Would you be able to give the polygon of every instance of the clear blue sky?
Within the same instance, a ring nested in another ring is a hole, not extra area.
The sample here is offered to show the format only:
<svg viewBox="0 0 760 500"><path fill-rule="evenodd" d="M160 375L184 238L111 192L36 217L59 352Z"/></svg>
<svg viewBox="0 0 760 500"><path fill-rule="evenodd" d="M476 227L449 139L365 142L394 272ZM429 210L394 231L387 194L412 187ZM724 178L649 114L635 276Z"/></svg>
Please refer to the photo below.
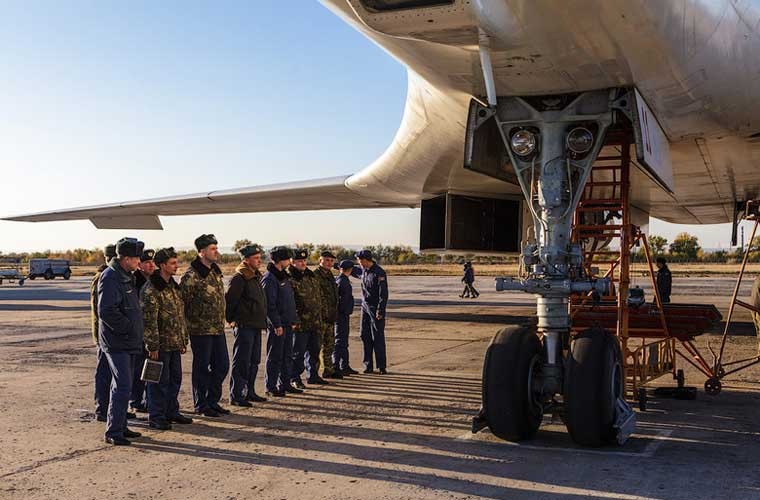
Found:
<svg viewBox="0 0 760 500"><path fill-rule="evenodd" d="M5 1L0 7L0 111L0 214L6 215L175 194L349 174L358 171L380 155L390 142L400 122L406 91L406 73L402 66L315 1L132 1ZM224 246L244 237L269 245L281 242L418 244L419 211L403 209L163 218L165 231L128 232L143 238L150 246L190 246L197 233L213 232ZM102 246L128 233L97 230L87 221L36 224L0 222L0 251L57 249ZM728 228L688 228L700 236L704 247L728 242ZM679 229L654 223L653 231L671 238Z"/></svg>

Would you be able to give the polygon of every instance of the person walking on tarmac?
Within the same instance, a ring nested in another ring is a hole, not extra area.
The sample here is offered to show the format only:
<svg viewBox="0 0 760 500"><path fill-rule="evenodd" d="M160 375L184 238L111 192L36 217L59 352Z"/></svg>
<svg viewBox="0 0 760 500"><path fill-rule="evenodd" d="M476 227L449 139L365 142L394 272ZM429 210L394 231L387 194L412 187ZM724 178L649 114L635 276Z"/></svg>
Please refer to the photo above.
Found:
<svg viewBox="0 0 760 500"><path fill-rule="evenodd" d="M656 284L659 294L661 302L664 304L670 303L670 298L672 287L672 277L671 272L668 267L666 259L663 257L657 257L656 262L658 270L656 273Z"/></svg>
<svg viewBox="0 0 760 500"><path fill-rule="evenodd" d="M359 267L354 267L352 271L353 276L362 280L362 314L360 326L360 336L363 342L363 352L364 374L374 373L373 365L375 361L380 374L387 374L385 331L386 310L388 299L388 286L386 273L374 260L372 252L365 249L356 254L360 263Z"/></svg>
<svg viewBox="0 0 760 500"><path fill-rule="evenodd" d="M144 243L133 238L122 238L116 245L117 256L102 273L98 282L98 326L99 344L108 361L112 377L105 435L105 442L118 446L131 444L129 438L140 437L140 433L132 431L127 427L127 415L136 355L143 351L143 318L133 274L138 267L139 259L144 247Z"/></svg>
<svg viewBox="0 0 760 500"><path fill-rule="evenodd" d="M476 298L481 294L473 287L474 279L474 270L471 262L467 261L464 265L464 275L461 281L464 283L464 289L461 295L460 293L460 298Z"/></svg>
<svg viewBox="0 0 760 500"><path fill-rule="evenodd" d="M267 341L266 375L265 379L266 394L271 397L284 397L286 392L301 393L301 390L293 388L290 384L290 369L292 364L293 328L300 322L296 312L296 306L294 294L286 269L292 256L291 250L286 247L274 247L270 253L270 261L267 266L267 270L262 279L262 285L266 295L267 303L267 322L268 326Z"/></svg>
<svg viewBox="0 0 760 500"><path fill-rule="evenodd" d="M230 399L232 406L251 407L250 402L262 402L267 400L255 393L255 383L261 358L262 333L267 327L267 299L261 283L262 276L259 270L261 263L263 251L259 245L247 245L239 250L242 260L230 282L226 297L226 319L232 325L235 338L233 352L232 368L230 380Z"/></svg>
<svg viewBox="0 0 760 500"><path fill-rule="evenodd" d="M178 399L182 381L181 356L186 353L189 340L186 325L182 295L179 286L174 279L178 266L177 254L173 247L161 249L155 253L155 262L159 267L149 278L142 290L140 298L145 326L144 334L145 346L150 360L163 362L159 381L147 383L147 403L149 416L148 421L151 428L162 430L170 430L172 424L190 424L194 420L181 414Z"/></svg>
<svg viewBox="0 0 760 500"><path fill-rule="evenodd" d="M198 237L194 243L199 255L192 262L182 277L180 285L185 306L186 323L193 355L192 374L193 397L196 413L209 417L217 417L231 413L219 404L222 394L222 385L229 369L229 358L225 335L225 299L222 272L216 263L220 257L217 240L213 234L205 234Z"/></svg>
<svg viewBox="0 0 760 500"><path fill-rule="evenodd" d="M305 367L305 359L308 354L308 384L325 384L318 372L319 367L320 331L322 316L322 293L317 276L307 266L308 251L303 249L296 250L288 270L291 285L293 289L297 314L299 320L293 332L293 341L292 362L289 382L291 387L299 391L305 388L301 378Z"/></svg>
<svg viewBox="0 0 760 500"><path fill-rule="evenodd" d="M338 287L338 296L337 315L334 327L335 343L332 361L335 370L339 370L344 376L359 374L349 365L349 341L350 317L354 308L354 301L352 287L350 279L354 266L354 262L350 260L344 260L339 263L340 274L335 281Z"/></svg>

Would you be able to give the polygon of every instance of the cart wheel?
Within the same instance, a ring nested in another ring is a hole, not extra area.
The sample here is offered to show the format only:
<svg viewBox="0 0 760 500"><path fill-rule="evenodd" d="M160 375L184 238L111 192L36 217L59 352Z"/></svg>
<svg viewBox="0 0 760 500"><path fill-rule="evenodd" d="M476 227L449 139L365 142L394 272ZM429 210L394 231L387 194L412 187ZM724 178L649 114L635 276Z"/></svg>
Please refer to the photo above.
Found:
<svg viewBox="0 0 760 500"><path fill-rule="evenodd" d="M25 279L23 278L18 281L19 286L23 286L25 282Z"/></svg>
<svg viewBox="0 0 760 500"><path fill-rule="evenodd" d="M44 275L44 279L47 280L53 280L55 276L52 270L50 269L49 269L45 271Z"/></svg>
<svg viewBox="0 0 760 500"><path fill-rule="evenodd" d="M712 377L707 379L704 385L705 390L706 394L711 395L718 395L721 391L722 385L718 377Z"/></svg>
<svg viewBox="0 0 760 500"><path fill-rule="evenodd" d="M36 278L36 276L34 275L30 275L29 278L31 280L35 280Z"/></svg>
<svg viewBox="0 0 760 500"><path fill-rule="evenodd" d="M64 272L63 276L64 280L69 280L71 276L71 271L72 270L68 269Z"/></svg>
<svg viewBox="0 0 760 500"><path fill-rule="evenodd" d="M639 410L643 412L647 411L647 401L648 397L647 394L646 389L642 387L643 388L639 388L637 393L638 395L638 402Z"/></svg>

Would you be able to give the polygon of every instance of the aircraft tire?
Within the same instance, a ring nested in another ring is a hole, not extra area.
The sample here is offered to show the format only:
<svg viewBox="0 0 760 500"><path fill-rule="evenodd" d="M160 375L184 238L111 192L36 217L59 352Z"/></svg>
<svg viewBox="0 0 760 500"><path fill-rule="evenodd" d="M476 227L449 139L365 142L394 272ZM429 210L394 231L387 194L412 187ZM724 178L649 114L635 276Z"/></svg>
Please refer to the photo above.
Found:
<svg viewBox="0 0 760 500"><path fill-rule="evenodd" d="M615 442L616 432L614 428L617 399L625 392L625 383L620 345L616 337L598 328L591 328L577 335L572 342L566 365L564 386L565 422L573 441L583 446L596 447Z"/></svg>
<svg viewBox="0 0 760 500"><path fill-rule="evenodd" d="M541 362L542 347L533 327L520 326L502 329L495 336L488 348L485 356L482 381L482 392L483 408L488 425L493 434L502 439L510 441L521 441L535 436L544 414L540 404L535 402L531 390L532 384L531 375Z"/></svg>

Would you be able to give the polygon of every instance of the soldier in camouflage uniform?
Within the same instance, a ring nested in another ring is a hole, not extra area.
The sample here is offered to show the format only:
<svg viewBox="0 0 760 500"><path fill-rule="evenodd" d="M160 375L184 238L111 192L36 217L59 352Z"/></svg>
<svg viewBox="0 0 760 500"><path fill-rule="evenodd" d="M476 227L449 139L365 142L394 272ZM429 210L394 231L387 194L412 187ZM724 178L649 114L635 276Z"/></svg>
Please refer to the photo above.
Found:
<svg viewBox="0 0 760 500"><path fill-rule="evenodd" d="M193 353L192 382L195 407L196 412L211 417L218 417L223 414L228 414L229 410L222 408L219 404L222 394L222 384L229 369L229 360L224 329L225 325L225 296L221 270L216 263L221 255L217 247L217 241L213 235L202 235L195 240L198 257L191 264L183 276L180 285L185 307L186 324Z"/></svg>
<svg viewBox="0 0 760 500"><path fill-rule="evenodd" d="M159 383L147 383L147 403L149 415L149 426L161 430L171 429L171 423L186 424L193 423L191 419L180 414L178 399L182 378L181 355L187 352L188 336L184 314L184 305L179 286L173 278L177 271L178 263L176 253L172 247L162 249L155 253L155 259L158 269L151 275L141 291L141 303L144 321L144 343L150 359L162 362L163 366Z"/></svg>
<svg viewBox="0 0 760 500"><path fill-rule="evenodd" d="M318 374L318 364L316 356L319 351L319 329L321 325L322 314L321 307L322 302L321 291L318 280L312 271L307 267L306 262L308 254L306 250L300 249L295 251L291 264L288 268L291 285L294 291L297 313L300 320L294 332L291 379L290 385L297 390L301 390L305 388L301 378L304 368L305 357L308 352L308 383L313 384L320 383L321 379Z"/></svg>
<svg viewBox="0 0 760 500"><path fill-rule="evenodd" d="M321 318L318 331L321 343L320 359L323 367L323 375L328 378L342 379L344 374L333 366L333 355L335 346L334 325L337 318L338 296L338 290L332 270L336 257L330 251L323 251L320 256L319 265L314 272L319 282L322 297L321 308Z"/></svg>
<svg viewBox="0 0 760 500"><path fill-rule="evenodd" d="M96 348L97 362L95 376L95 386L94 395L96 420L104 422L107 420L107 411L110 397L111 373L106 357L99 347L98 334L98 296L97 289L99 279L102 273L116 256L116 245L107 245L104 250L105 263L99 267L91 282L90 290L91 304L92 337ZM134 413L128 413L128 418L135 418Z"/></svg>
<svg viewBox="0 0 760 500"><path fill-rule="evenodd" d="M147 353L143 352L136 357L135 362L135 370L133 377L132 393L130 397L130 406L134 412L147 412L146 397L146 384L141 378L142 370ZM154 261L155 250L151 249L145 249L140 257L140 263L137 271L134 272L135 282L136 289L141 293L143 288L156 269L156 265Z"/></svg>

